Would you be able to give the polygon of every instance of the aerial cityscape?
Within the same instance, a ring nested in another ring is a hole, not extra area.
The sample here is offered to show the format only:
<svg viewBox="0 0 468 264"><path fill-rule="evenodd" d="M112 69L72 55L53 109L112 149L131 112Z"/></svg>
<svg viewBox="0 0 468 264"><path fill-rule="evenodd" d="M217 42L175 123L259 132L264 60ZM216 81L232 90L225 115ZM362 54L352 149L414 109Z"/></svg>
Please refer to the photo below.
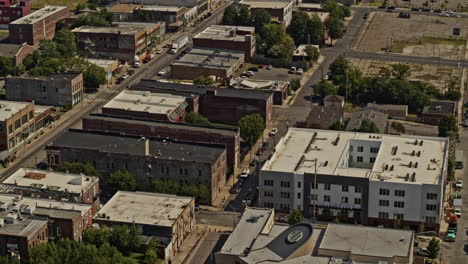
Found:
<svg viewBox="0 0 468 264"><path fill-rule="evenodd" d="M464 166L468 153L468 73L468 1L462 0L79 0L0 0L0 264L443 264L468 264L468 203L463 190L468 177Z"/></svg>

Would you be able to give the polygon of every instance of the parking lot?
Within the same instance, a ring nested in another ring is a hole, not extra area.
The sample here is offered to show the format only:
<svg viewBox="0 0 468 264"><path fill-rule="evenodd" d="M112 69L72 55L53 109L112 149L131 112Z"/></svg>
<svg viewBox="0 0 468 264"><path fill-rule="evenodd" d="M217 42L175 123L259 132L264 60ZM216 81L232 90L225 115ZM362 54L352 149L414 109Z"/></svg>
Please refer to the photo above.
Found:
<svg viewBox="0 0 468 264"><path fill-rule="evenodd" d="M427 8L433 10L439 9L444 10L452 10L462 12L463 10L467 11L468 6L468 2L465 0L446 0L448 1L440 0L433 0L429 1L425 0L414 0L410 1L400 0L392 0L388 2L394 6L398 7L407 8Z"/></svg>

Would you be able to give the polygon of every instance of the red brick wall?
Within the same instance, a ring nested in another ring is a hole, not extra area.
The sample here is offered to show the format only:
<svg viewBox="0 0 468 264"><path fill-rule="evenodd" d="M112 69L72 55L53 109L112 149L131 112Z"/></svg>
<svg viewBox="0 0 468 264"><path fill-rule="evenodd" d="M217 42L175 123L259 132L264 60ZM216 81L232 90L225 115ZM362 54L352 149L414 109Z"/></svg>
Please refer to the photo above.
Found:
<svg viewBox="0 0 468 264"><path fill-rule="evenodd" d="M245 61L249 62L255 53L255 42L252 43L248 38L244 42L224 40L208 39L194 38L193 43L194 47L201 47L212 48L223 49L243 51L245 56ZM253 55L252 53L252 49L254 50ZM254 45L254 47L251 46Z"/></svg>
<svg viewBox="0 0 468 264"><path fill-rule="evenodd" d="M140 118L157 121L168 121L168 116L165 114L155 114L146 112L132 111L128 111L124 109L106 108L102 107L102 113L104 114L120 116L125 117L131 117Z"/></svg>
<svg viewBox="0 0 468 264"><path fill-rule="evenodd" d="M28 54L32 54L33 53L35 49L34 47L27 44L25 44L20 50L15 58L15 66L21 65L24 59Z"/></svg>

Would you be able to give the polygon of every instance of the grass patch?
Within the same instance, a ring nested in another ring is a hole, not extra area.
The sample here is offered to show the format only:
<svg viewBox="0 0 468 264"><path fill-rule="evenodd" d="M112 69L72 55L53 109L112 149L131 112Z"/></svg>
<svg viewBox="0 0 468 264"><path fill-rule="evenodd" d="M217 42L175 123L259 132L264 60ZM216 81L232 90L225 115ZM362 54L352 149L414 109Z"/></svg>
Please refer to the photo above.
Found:
<svg viewBox="0 0 468 264"><path fill-rule="evenodd" d="M38 9L42 8L46 5L64 5L72 7L70 8L75 8L77 5L81 3L86 4L87 2L87 0L39 0L31 3L32 10L33 9Z"/></svg>
<svg viewBox="0 0 468 264"><path fill-rule="evenodd" d="M344 108L345 112L353 113L359 111L361 108L359 106L346 102L345 101Z"/></svg>
<svg viewBox="0 0 468 264"><path fill-rule="evenodd" d="M9 36L9 31L0 31L0 39L5 38Z"/></svg>
<svg viewBox="0 0 468 264"><path fill-rule="evenodd" d="M379 1L373 1L375 2L370 2L369 1L368 6L376 6L377 7L382 6L383 2Z"/></svg>
<svg viewBox="0 0 468 264"><path fill-rule="evenodd" d="M423 75L418 75L417 78L425 81L436 80L437 80L441 77L440 76L431 74L421 74Z"/></svg>
<svg viewBox="0 0 468 264"><path fill-rule="evenodd" d="M416 42L412 41L394 41L392 46L391 48L391 52L398 53L402 53L404 48L408 46L421 45L447 45L456 46L465 45L466 42L467 41L461 38L445 38L433 37L423 36L417 41Z"/></svg>

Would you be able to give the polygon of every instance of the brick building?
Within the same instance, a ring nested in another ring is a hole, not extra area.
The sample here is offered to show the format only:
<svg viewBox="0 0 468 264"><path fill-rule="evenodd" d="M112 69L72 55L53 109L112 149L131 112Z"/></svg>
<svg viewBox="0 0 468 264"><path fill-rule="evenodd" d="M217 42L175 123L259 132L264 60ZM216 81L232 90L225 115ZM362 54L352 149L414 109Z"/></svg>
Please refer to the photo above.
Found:
<svg viewBox="0 0 468 264"><path fill-rule="evenodd" d="M176 95L152 93L147 91L132 91L124 90L102 107L102 113L105 114L120 116L142 118L150 120L159 120L175 122L183 122L185 118L185 113L187 105L184 97Z"/></svg>
<svg viewBox="0 0 468 264"><path fill-rule="evenodd" d="M220 79L224 79L232 77L235 72L244 64L245 57L243 52L231 50L214 49L204 48L193 48L184 56L178 60L174 61L171 65L172 78L183 80L192 80L200 76L214 76Z"/></svg>
<svg viewBox="0 0 468 264"><path fill-rule="evenodd" d="M116 133L98 131L76 130L68 130L46 148L48 164L53 168L64 162L91 162L96 169L104 175L108 175L118 170L127 170L136 175L136 179L139 190L152 190L152 182L157 179L166 180L173 180L181 184L204 184L211 192L211 203L216 199L225 183L226 167L226 151L223 145L216 144L194 143L177 141L166 139L144 138L140 136L133 136Z"/></svg>
<svg viewBox="0 0 468 264"><path fill-rule="evenodd" d="M28 43L18 44L0 43L0 56L8 58L12 60L12 64L15 68L20 65L21 65L24 59L28 54L32 54L33 53L35 49L34 47L27 44Z"/></svg>
<svg viewBox="0 0 468 264"><path fill-rule="evenodd" d="M0 24L9 24L10 22L18 19L29 14L31 12L30 1L31 0L4 0L0 2Z"/></svg>
<svg viewBox="0 0 468 264"><path fill-rule="evenodd" d="M193 85L164 82L160 82L153 80L146 80L144 79L130 89L161 93L178 94L184 94L189 98L198 95L198 105L193 106L201 114L206 117L212 122L236 125L241 118L245 116L257 113L261 115L267 125L272 119L273 93L263 91L225 88L203 87Z"/></svg>
<svg viewBox="0 0 468 264"><path fill-rule="evenodd" d="M83 76L80 72L79 74L53 74L48 77L7 77L5 81L6 97L7 100L22 101L35 101L35 103L45 105L60 106L64 106L68 105L73 106L81 102L84 93L83 88Z"/></svg>
<svg viewBox="0 0 468 264"><path fill-rule="evenodd" d="M290 0L241 0L238 4L247 6L253 14L256 10L265 10L271 17L271 22L281 23L285 28L288 27L292 19L292 15L294 3L294 1Z"/></svg>
<svg viewBox="0 0 468 264"><path fill-rule="evenodd" d="M171 263L173 257L180 247L182 243L188 236L195 226L195 199L191 197L186 197L156 193L118 191L102 208L94 219L97 224L109 226L125 224L130 225L135 225L142 235L151 237L165 246L165 263Z"/></svg>
<svg viewBox="0 0 468 264"><path fill-rule="evenodd" d="M240 143L240 136L239 128L235 127L214 126L205 126L191 125L184 123L178 123L159 121L153 121L135 118L123 117L108 115L96 114L92 114L82 118L82 128L88 130L93 130L108 131L148 137L169 138L180 141L209 143L220 144L226 146L227 164L231 169L237 167L239 163Z"/></svg>
<svg viewBox="0 0 468 264"><path fill-rule="evenodd" d="M89 176L35 169L20 168L0 184L0 191L6 193L18 193L30 197L37 197L62 201L67 201L91 204L93 207L93 213L96 212L99 206L99 178L93 176Z"/></svg>
<svg viewBox="0 0 468 264"><path fill-rule="evenodd" d="M444 117L449 115L456 116L457 112L457 103L452 101L431 101L431 103L429 106L425 107L421 115L423 123L429 124L432 125L438 125L439 123Z"/></svg>
<svg viewBox="0 0 468 264"><path fill-rule="evenodd" d="M129 23L119 22L110 27L105 27L83 26L72 30L76 38L78 51L82 54L91 54L95 56L111 57L126 60L133 60L135 56L142 58L146 55L147 50L150 46L154 45L154 41L162 38L165 32L164 28L162 24L144 23Z"/></svg>
<svg viewBox="0 0 468 264"><path fill-rule="evenodd" d="M166 22L166 26L171 24L180 22L184 24L185 14L190 9L182 6L164 6L146 5L137 8L133 10L133 16L135 17L144 16L148 17L149 21L154 22L158 21L162 21Z"/></svg>
<svg viewBox="0 0 468 264"><path fill-rule="evenodd" d="M253 27L227 26L219 25L212 25L193 37L193 46L195 47L230 50L235 50L244 52L245 60L247 62L251 61L252 57L256 55L256 47L255 28Z"/></svg>
<svg viewBox="0 0 468 264"><path fill-rule="evenodd" d="M10 151L22 144L32 135L35 130L35 124L34 103L6 101L0 101L0 150L8 150Z"/></svg>
<svg viewBox="0 0 468 264"><path fill-rule="evenodd" d="M71 15L69 6L47 6L39 10L21 18L10 23L9 28L9 39L10 43L19 44L27 43L30 45L35 46L39 45L40 41L44 39L51 39L55 36L56 24L59 21Z"/></svg>
<svg viewBox="0 0 468 264"><path fill-rule="evenodd" d="M133 17L133 13L135 9L141 7L141 5L131 3L129 4L121 4L117 3L117 4L107 8L107 11L113 15L113 20L116 21L127 21L132 20Z"/></svg>

